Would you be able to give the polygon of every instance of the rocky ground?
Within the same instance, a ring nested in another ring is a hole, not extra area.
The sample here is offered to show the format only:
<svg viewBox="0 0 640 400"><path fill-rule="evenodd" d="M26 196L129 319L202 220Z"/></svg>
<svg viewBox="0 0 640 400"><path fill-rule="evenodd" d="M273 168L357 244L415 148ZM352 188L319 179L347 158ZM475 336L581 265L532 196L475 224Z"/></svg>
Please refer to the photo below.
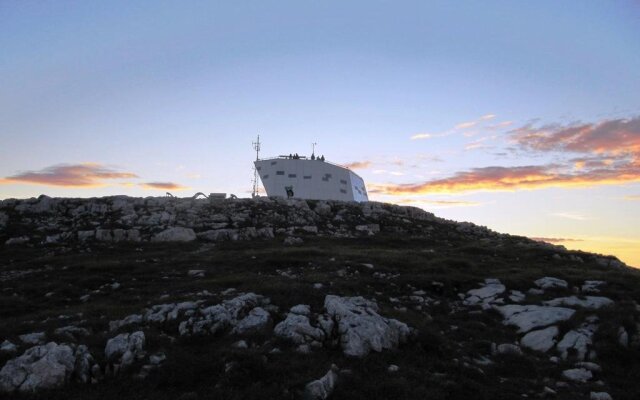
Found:
<svg viewBox="0 0 640 400"><path fill-rule="evenodd" d="M141 398L176 399L512 399L519 398L582 399L638 399L640 393L640 275L615 258L573 251L515 236L502 235L476 225L443 220L419 209L382 204L271 200L198 200L167 198L52 199L45 197L0 202L0 398L84 399Z"/></svg>

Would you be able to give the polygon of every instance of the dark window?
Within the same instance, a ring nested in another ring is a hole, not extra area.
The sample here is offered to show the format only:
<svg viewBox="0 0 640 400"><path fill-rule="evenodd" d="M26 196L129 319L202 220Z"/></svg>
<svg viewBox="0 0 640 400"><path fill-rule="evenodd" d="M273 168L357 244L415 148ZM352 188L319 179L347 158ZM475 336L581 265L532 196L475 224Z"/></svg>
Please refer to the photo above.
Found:
<svg viewBox="0 0 640 400"><path fill-rule="evenodd" d="M322 181L328 182L329 180L326 176L322 178Z"/></svg>
<svg viewBox="0 0 640 400"><path fill-rule="evenodd" d="M332 174L331 173L327 173L324 175L328 178L332 178Z"/></svg>
<svg viewBox="0 0 640 400"><path fill-rule="evenodd" d="M346 180L340 180L341 185L342 184L345 184L346 186L347 182Z"/></svg>
<svg viewBox="0 0 640 400"><path fill-rule="evenodd" d="M288 177L291 178L295 178L298 176L295 174L288 174Z"/></svg>
<svg viewBox="0 0 640 400"><path fill-rule="evenodd" d="M284 175L284 171L276 171L276 175Z"/></svg>
<svg viewBox="0 0 640 400"><path fill-rule="evenodd" d="M269 178L269 174L265 174L262 178L263 179L268 179Z"/></svg>
<svg viewBox="0 0 640 400"><path fill-rule="evenodd" d="M303 176L303 179L312 179L312 176L310 175L306 176Z"/></svg>
<svg viewBox="0 0 640 400"><path fill-rule="evenodd" d="M345 194L348 192L344 189L340 189L341 194L342 193L346 193Z"/></svg>
<svg viewBox="0 0 640 400"><path fill-rule="evenodd" d="M271 161L271 165L276 165L277 163L277 161Z"/></svg>

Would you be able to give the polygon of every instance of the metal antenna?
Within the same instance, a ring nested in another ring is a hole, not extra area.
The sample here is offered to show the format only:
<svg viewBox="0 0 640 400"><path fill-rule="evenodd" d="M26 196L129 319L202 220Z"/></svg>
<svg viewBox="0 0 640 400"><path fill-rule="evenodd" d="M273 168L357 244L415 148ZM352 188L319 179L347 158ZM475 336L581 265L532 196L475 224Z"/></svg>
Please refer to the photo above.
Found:
<svg viewBox="0 0 640 400"><path fill-rule="evenodd" d="M312 155L315 155L315 147L317 144L318 143L314 142L312 144Z"/></svg>
<svg viewBox="0 0 640 400"><path fill-rule="evenodd" d="M254 170L253 186L252 191L252 197L256 197L258 194L258 172L256 167L254 163L253 171ZM256 142L252 142L253 147L256 152L256 161L259 161L259 153L261 148L261 144L259 135L257 136L257 140Z"/></svg>

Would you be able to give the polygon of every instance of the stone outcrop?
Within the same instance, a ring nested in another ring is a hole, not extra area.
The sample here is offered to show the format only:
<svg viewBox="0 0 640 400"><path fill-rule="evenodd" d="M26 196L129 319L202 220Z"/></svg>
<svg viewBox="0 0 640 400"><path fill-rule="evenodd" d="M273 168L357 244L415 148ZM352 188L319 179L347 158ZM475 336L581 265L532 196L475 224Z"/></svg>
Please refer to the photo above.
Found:
<svg viewBox="0 0 640 400"><path fill-rule="evenodd" d="M496 306L495 309L503 315L504 319L503 323L506 325L515 325L520 333L525 333L537 328L541 328L563 321L568 320L576 311L570 308L532 305L512 305Z"/></svg>

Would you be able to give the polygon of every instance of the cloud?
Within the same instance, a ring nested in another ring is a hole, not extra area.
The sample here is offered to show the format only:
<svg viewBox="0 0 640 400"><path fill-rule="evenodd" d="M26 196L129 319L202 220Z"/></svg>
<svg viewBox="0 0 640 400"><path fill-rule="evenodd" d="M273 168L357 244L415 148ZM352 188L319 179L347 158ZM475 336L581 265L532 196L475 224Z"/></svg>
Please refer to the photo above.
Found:
<svg viewBox="0 0 640 400"><path fill-rule="evenodd" d="M87 188L105 186L108 180L137 178L137 175L129 172L120 172L96 163L82 163L80 164L59 164L37 171L29 171L10 176L0 180L0 184L22 183L55 186Z"/></svg>
<svg viewBox="0 0 640 400"><path fill-rule="evenodd" d="M432 138L434 136L433 134L425 133L419 133L421 134L416 134L410 137L411 140L415 140L426 139Z"/></svg>
<svg viewBox="0 0 640 400"><path fill-rule="evenodd" d="M568 125L552 124L538 127L528 124L511 132L511 138L519 145L526 149L546 152L551 151L605 154L620 156L621 155L630 155L636 158L640 158L640 116L629 119L620 119L606 120L595 123L576 123Z"/></svg>
<svg viewBox="0 0 640 400"><path fill-rule="evenodd" d="M479 118L482 120L490 120L495 118L497 116L494 114L489 114L485 115Z"/></svg>
<svg viewBox="0 0 640 400"><path fill-rule="evenodd" d="M539 237L530 237L530 239L537 241L545 242L554 244L558 243L573 242L579 242L583 240L581 239L565 238L559 238Z"/></svg>
<svg viewBox="0 0 640 400"><path fill-rule="evenodd" d="M372 165L372 161L357 161L345 164L344 163L344 167L351 169L364 169L368 168Z"/></svg>
<svg viewBox="0 0 640 400"><path fill-rule="evenodd" d="M625 201L626 200L635 201L640 201L640 195L626 195L628 196L624 196Z"/></svg>
<svg viewBox="0 0 640 400"><path fill-rule="evenodd" d="M376 193L382 193L395 195L408 194L447 193L455 193L471 191L511 191L521 189L536 189L554 187L587 187L598 185L627 183L640 181L640 167L634 167L626 166L618 168L612 168L588 170L571 173L566 171L562 165L553 164L538 166L523 166L507 167L495 166L476 168L465 171L458 172L446 178L417 183L403 184L371 184L371 192Z"/></svg>
<svg viewBox="0 0 640 400"><path fill-rule="evenodd" d="M464 122L456 125L455 128L456 129L460 130L461 129L466 129L474 126L479 122L477 121L470 121L468 122Z"/></svg>
<svg viewBox="0 0 640 400"><path fill-rule="evenodd" d="M556 213L553 213L550 215L554 216L569 219L580 221L584 221L590 219L582 214L569 212L560 212Z"/></svg>
<svg viewBox="0 0 640 400"><path fill-rule="evenodd" d="M146 183L141 183L140 186L146 189L157 190L157 189L166 190L184 190L189 188L176 183L170 182L148 182Z"/></svg>
<svg viewBox="0 0 640 400"><path fill-rule="evenodd" d="M418 205L431 205L447 207L465 207L482 205L483 203L472 201L446 200L417 199L407 198L409 199L401 199L396 203L409 205L413 204Z"/></svg>

